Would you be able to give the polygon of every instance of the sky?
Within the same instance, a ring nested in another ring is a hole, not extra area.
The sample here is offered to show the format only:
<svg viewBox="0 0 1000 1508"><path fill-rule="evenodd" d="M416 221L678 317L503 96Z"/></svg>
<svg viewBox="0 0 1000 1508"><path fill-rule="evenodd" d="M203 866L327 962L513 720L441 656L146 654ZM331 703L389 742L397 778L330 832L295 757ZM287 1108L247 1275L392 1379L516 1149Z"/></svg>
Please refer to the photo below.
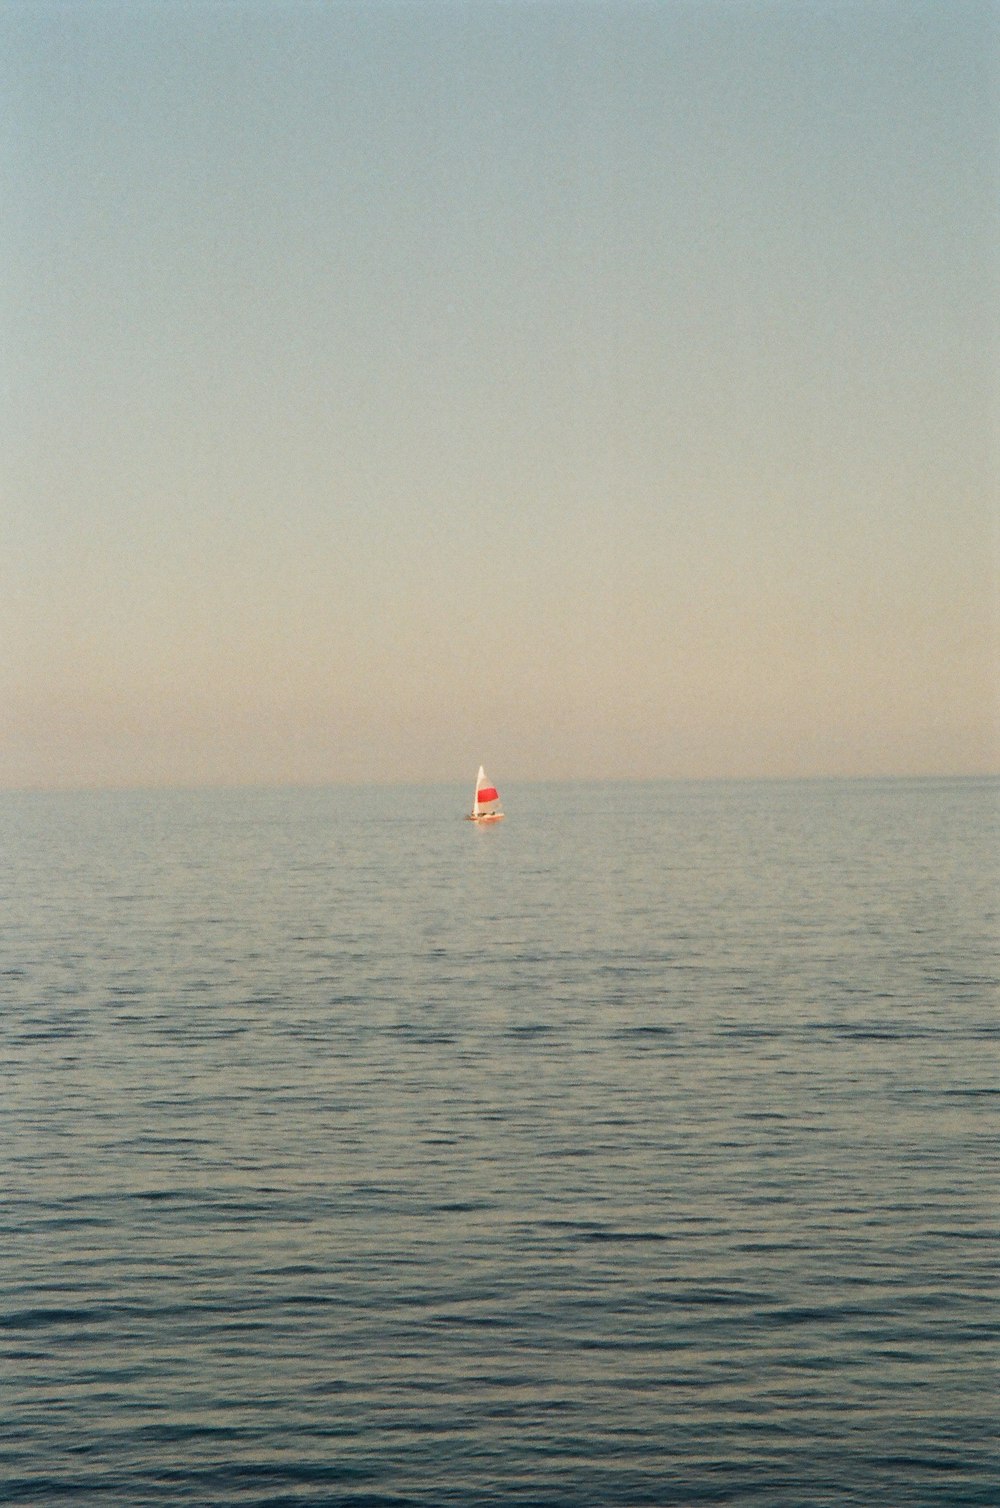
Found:
<svg viewBox="0 0 1000 1508"><path fill-rule="evenodd" d="M977 774L1000 770L1000 525L997 511L1000 269L1000 6L970 0L142 0L1 0L0 42L0 788L465 781L482 760L495 780Z"/></svg>

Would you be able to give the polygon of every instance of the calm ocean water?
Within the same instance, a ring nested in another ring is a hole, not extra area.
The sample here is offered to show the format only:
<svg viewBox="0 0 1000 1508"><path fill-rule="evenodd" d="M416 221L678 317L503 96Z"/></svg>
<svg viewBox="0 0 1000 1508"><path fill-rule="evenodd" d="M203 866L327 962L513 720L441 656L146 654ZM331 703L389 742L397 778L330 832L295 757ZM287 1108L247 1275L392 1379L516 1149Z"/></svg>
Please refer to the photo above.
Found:
<svg viewBox="0 0 1000 1508"><path fill-rule="evenodd" d="M0 1501L11 1503L421 1505L998 1504L997 1431L997 782L897 781L530 786L505 789L508 822L484 831L460 820L469 793L460 788L1 795L0 1072Z"/></svg>

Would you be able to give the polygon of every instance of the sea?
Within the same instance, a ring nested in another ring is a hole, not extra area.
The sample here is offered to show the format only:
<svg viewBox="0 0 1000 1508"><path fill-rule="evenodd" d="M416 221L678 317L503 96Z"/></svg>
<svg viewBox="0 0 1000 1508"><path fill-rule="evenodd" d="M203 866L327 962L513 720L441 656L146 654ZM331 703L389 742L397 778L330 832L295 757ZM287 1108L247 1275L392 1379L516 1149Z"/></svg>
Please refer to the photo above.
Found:
<svg viewBox="0 0 1000 1508"><path fill-rule="evenodd" d="M508 819L487 829L464 821L465 786L2 794L0 802L0 1502L48 1505L324 1505L348 1508L632 1508L641 1505L998 1505L998 826L1000 783L970 779L502 785Z"/></svg>

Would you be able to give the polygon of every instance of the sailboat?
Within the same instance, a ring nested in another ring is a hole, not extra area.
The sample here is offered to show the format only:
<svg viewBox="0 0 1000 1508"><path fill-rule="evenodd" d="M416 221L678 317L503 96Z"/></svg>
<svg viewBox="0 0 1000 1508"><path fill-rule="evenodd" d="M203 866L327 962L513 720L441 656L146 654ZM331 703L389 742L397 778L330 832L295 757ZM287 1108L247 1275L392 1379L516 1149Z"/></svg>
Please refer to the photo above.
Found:
<svg viewBox="0 0 1000 1508"><path fill-rule="evenodd" d="M475 787L471 812L467 814L467 819L480 824L493 823L504 819L504 814L501 808L498 790L489 780L482 766L480 766Z"/></svg>

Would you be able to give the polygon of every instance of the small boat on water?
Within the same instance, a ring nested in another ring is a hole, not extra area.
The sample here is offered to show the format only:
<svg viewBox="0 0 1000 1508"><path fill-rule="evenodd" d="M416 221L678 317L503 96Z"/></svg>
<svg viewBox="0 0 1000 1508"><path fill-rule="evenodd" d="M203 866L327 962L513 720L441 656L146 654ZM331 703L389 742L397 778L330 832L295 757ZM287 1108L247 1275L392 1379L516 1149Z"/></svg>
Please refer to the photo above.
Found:
<svg viewBox="0 0 1000 1508"><path fill-rule="evenodd" d="M499 792L486 775L484 768L480 765L475 787L472 808L465 819L481 824L491 823L503 820L504 814L501 808Z"/></svg>

